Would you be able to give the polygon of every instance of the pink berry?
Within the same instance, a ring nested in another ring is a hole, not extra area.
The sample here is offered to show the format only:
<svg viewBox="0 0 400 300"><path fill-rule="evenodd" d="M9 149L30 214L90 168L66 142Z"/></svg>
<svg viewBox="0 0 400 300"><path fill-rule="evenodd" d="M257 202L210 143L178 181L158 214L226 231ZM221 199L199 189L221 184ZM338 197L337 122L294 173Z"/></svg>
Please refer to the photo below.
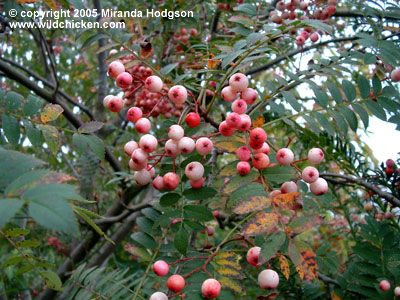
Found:
<svg viewBox="0 0 400 300"><path fill-rule="evenodd" d="M203 176L204 172L204 168L202 164L198 162L192 162L188 164L185 169L185 175L191 180L195 180L193 181L200 180Z"/></svg>
<svg viewBox="0 0 400 300"><path fill-rule="evenodd" d="M165 294L161 292L156 292L152 294L149 300L168 300L168 296Z"/></svg>
<svg viewBox="0 0 400 300"><path fill-rule="evenodd" d="M281 193L293 193L298 191L298 187L296 183L292 181L290 181L282 184L281 189Z"/></svg>
<svg viewBox="0 0 400 300"><path fill-rule="evenodd" d="M400 286L397 286L394 290L394 294L396 297L400 297Z"/></svg>
<svg viewBox="0 0 400 300"><path fill-rule="evenodd" d="M232 110L236 113L240 114L244 114L246 112L247 108L247 103L242 99L236 99L232 104Z"/></svg>
<svg viewBox="0 0 400 300"><path fill-rule="evenodd" d="M318 33L315 32L310 35L310 40L315 43L316 42L319 40L319 36Z"/></svg>
<svg viewBox="0 0 400 300"><path fill-rule="evenodd" d="M234 112L231 112L227 117L225 121L228 126L232 128L239 128L241 124L241 115L238 114Z"/></svg>
<svg viewBox="0 0 400 300"><path fill-rule="evenodd" d="M147 90L151 92L156 93L161 91L163 87L163 83L160 77L154 75L146 78L144 86Z"/></svg>
<svg viewBox="0 0 400 300"><path fill-rule="evenodd" d="M315 182L310 184L310 190L313 194L318 196L326 193L328 189L328 185L325 179L321 178L318 178Z"/></svg>
<svg viewBox="0 0 400 300"><path fill-rule="evenodd" d="M252 152L255 154L260 153L264 153L268 155L270 152L270 148L268 144L264 142L262 145L262 147L258 149L256 149Z"/></svg>
<svg viewBox="0 0 400 300"><path fill-rule="evenodd" d="M120 112L124 105L124 100L122 98L118 97L112 97L108 102L108 109L113 112Z"/></svg>
<svg viewBox="0 0 400 300"><path fill-rule="evenodd" d="M201 120L199 114L195 113L196 112L191 112L186 116L185 121L188 126L194 128L192 127L197 127L200 123Z"/></svg>
<svg viewBox="0 0 400 300"><path fill-rule="evenodd" d="M332 15L336 13L336 5L328 5L327 9L326 9L329 15Z"/></svg>
<svg viewBox="0 0 400 300"><path fill-rule="evenodd" d="M164 189L164 182L163 178L164 177L158 176L153 180L152 184L155 189L160 190Z"/></svg>
<svg viewBox="0 0 400 300"><path fill-rule="evenodd" d="M308 155L308 159L310 163L314 164L318 164L322 162L324 158L324 154L322 150L318 148L313 148L309 150Z"/></svg>
<svg viewBox="0 0 400 300"><path fill-rule="evenodd" d="M167 155L169 156L173 156L174 157L180 154L181 150L179 149L178 142L171 139L169 139L166 143L164 147Z"/></svg>
<svg viewBox="0 0 400 300"><path fill-rule="evenodd" d="M247 161L251 158L251 154L252 154L250 150L247 146L242 146L238 148L236 153L239 160L242 161Z"/></svg>
<svg viewBox="0 0 400 300"><path fill-rule="evenodd" d="M260 170L268 167L270 163L270 160L268 156L264 153L257 153L259 154L255 154L252 159L252 163L255 168Z"/></svg>
<svg viewBox="0 0 400 300"><path fill-rule="evenodd" d="M259 258L261 250L261 248L259 247L253 247L248 250L247 255L246 257L249 264L253 266L259 266Z"/></svg>
<svg viewBox="0 0 400 300"><path fill-rule="evenodd" d="M261 288L268 290L269 289L275 289L279 284L279 275L275 271L270 269L266 269L259 273L258 278L258 282Z"/></svg>
<svg viewBox="0 0 400 300"><path fill-rule="evenodd" d="M151 176L150 172L145 169L135 172L134 177L134 178L137 184L142 185L147 185L151 180Z"/></svg>
<svg viewBox="0 0 400 300"><path fill-rule="evenodd" d="M198 33L196 29L195 28L191 28L189 31L189 34L194 37L195 35L196 37Z"/></svg>
<svg viewBox="0 0 400 300"><path fill-rule="evenodd" d="M152 267L153 270L157 276L162 276L160 277L167 275L169 271L169 265L163 260L159 260L155 262Z"/></svg>
<svg viewBox="0 0 400 300"><path fill-rule="evenodd" d="M109 108L108 107L110 100L115 96L111 95L107 95L104 99L103 101L103 105L105 108Z"/></svg>
<svg viewBox="0 0 400 300"><path fill-rule="evenodd" d="M122 72L116 77L116 81L117 85L121 88L125 88L129 87L132 83L133 82L133 78L130 73L126 72Z"/></svg>
<svg viewBox="0 0 400 300"><path fill-rule="evenodd" d="M179 177L176 173L172 172L167 172L163 177L165 189L166 188L170 190L171 190L175 189L178 186L180 181Z"/></svg>
<svg viewBox="0 0 400 300"><path fill-rule="evenodd" d="M149 131L151 127L151 125L150 121L146 118L140 118L140 119L136 121L135 127L138 132L143 134Z"/></svg>
<svg viewBox="0 0 400 300"><path fill-rule="evenodd" d="M201 155L205 155L210 154L213 148L213 144L212 141L208 138L204 137L197 139L195 146L196 147L196 151Z"/></svg>
<svg viewBox="0 0 400 300"><path fill-rule="evenodd" d="M387 280L382 280L379 284L379 286L382 291L386 291L390 290L390 288L391 286L389 281Z"/></svg>
<svg viewBox="0 0 400 300"><path fill-rule="evenodd" d="M141 109L138 107L131 107L127 112L127 116L128 120L134 123L141 118L143 114Z"/></svg>
<svg viewBox="0 0 400 300"><path fill-rule="evenodd" d="M124 152L129 156L131 156L134 150L138 149L139 147L138 143L134 141L131 141L127 142L124 146Z"/></svg>
<svg viewBox="0 0 400 300"><path fill-rule="evenodd" d="M168 132L168 137L173 140L178 141L184 136L184 129L179 125L171 125Z"/></svg>
<svg viewBox="0 0 400 300"><path fill-rule="evenodd" d="M264 129L263 129L259 127L258 128L254 128L250 133L250 140L252 140L258 143L264 143L267 139L267 135Z"/></svg>
<svg viewBox="0 0 400 300"><path fill-rule="evenodd" d="M301 47L302 46L303 46L305 42L305 38L302 36L300 35L296 37L296 44Z"/></svg>
<svg viewBox="0 0 400 300"><path fill-rule="evenodd" d="M241 114L240 117L240 126L238 127L238 131L243 132L249 130L251 126L251 118L246 114Z"/></svg>
<svg viewBox="0 0 400 300"><path fill-rule="evenodd" d="M184 137L180 139L178 143L178 147L181 152L187 154L192 152L195 148L195 144L194 140L188 137Z"/></svg>
<svg viewBox="0 0 400 300"><path fill-rule="evenodd" d="M202 178L198 180L190 180L190 184L193 189L200 189L203 185L205 181L205 178Z"/></svg>
<svg viewBox="0 0 400 300"><path fill-rule="evenodd" d="M294 155L292 151L290 149L286 148L279 149L276 155L276 158L279 164L284 165L290 165L294 160Z"/></svg>
<svg viewBox="0 0 400 300"><path fill-rule="evenodd" d="M185 286L185 281L183 277L180 275L177 274L170 276L167 281L167 285L168 289L175 293L177 293L181 291Z"/></svg>
<svg viewBox="0 0 400 300"><path fill-rule="evenodd" d="M215 232L215 228L211 226L206 226L206 228L208 236L213 236Z"/></svg>
<svg viewBox="0 0 400 300"><path fill-rule="evenodd" d="M309 38L309 33L306 31L302 31L300 35L306 40Z"/></svg>
<svg viewBox="0 0 400 300"><path fill-rule="evenodd" d="M309 166L305 168L304 169L302 172L302 178L305 182L310 183L312 183L316 181L319 177L319 173L317 169L313 167Z"/></svg>
<svg viewBox="0 0 400 300"><path fill-rule="evenodd" d="M128 164L130 169L134 171L139 171L145 168L146 168L147 163L148 162L139 164L134 162L133 159L130 159Z"/></svg>
<svg viewBox="0 0 400 300"><path fill-rule="evenodd" d="M338 0L329 0L327 1L328 5L337 5Z"/></svg>
<svg viewBox="0 0 400 300"><path fill-rule="evenodd" d="M279 190L272 190L274 191L270 192L269 197L271 201L274 197L275 197L283 193Z"/></svg>
<svg viewBox="0 0 400 300"><path fill-rule="evenodd" d="M217 297L220 293L221 289L221 285L220 284L217 280L211 278L204 281L201 287L202 295L207 299L213 299Z"/></svg>
<svg viewBox="0 0 400 300"><path fill-rule="evenodd" d="M219 132L224 136L231 136L235 133L236 129L232 127L229 126L226 121L223 121L219 126Z"/></svg>
<svg viewBox="0 0 400 300"><path fill-rule="evenodd" d="M280 11L284 11L286 8L286 4L282 1L278 1L276 5L276 9Z"/></svg>
<svg viewBox="0 0 400 300"><path fill-rule="evenodd" d="M237 74L232 75L229 81L229 84L231 88L234 92L241 92L245 90L248 86L248 79L245 74L239 73L235 73Z"/></svg>
<svg viewBox="0 0 400 300"><path fill-rule="evenodd" d="M397 70L393 70L391 73L391 77L392 81L396 82L400 81L400 69L395 69Z"/></svg>
<svg viewBox="0 0 400 300"><path fill-rule="evenodd" d="M125 68L123 64L119 61L112 61L108 66L108 75L113 78L115 78L120 74L124 72L125 72Z"/></svg>
<svg viewBox="0 0 400 300"><path fill-rule="evenodd" d="M224 87L221 92L222 99L228 102L230 102L236 99L237 95L237 93L233 91L231 87L230 86Z"/></svg>
<svg viewBox="0 0 400 300"><path fill-rule="evenodd" d="M158 142L157 140L153 135L147 134L145 135L144 135L140 138L139 143L140 148L146 152L146 153L150 153L154 151L157 148Z"/></svg>
<svg viewBox="0 0 400 300"><path fill-rule="evenodd" d="M171 88L168 93L168 96L171 101L176 104L183 104L186 100L188 95L187 91L185 87L181 85L176 85Z"/></svg>
<svg viewBox="0 0 400 300"><path fill-rule="evenodd" d="M243 99L249 105L254 103L258 96L257 91L251 88L247 88L242 92L241 93L241 99Z"/></svg>
<svg viewBox="0 0 400 300"><path fill-rule="evenodd" d="M133 151L131 157L134 163L141 165L145 164L146 165L147 165L148 159L147 153L141 149L140 148Z"/></svg>
<svg viewBox="0 0 400 300"><path fill-rule="evenodd" d="M239 174L243 176L248 174L249 173L251 168L250 164L246 161L241 161L239 162L238 162L237 166L237 170Z"/></svg>

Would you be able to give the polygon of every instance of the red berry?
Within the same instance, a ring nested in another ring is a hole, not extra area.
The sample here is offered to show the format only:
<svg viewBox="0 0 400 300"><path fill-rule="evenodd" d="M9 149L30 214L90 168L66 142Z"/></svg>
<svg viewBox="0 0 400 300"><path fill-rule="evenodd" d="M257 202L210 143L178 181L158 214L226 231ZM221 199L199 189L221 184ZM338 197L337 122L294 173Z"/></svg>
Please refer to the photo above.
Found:
<svg viewBox="0 0 400 300"><path fill-rule="evenodd" d="M229 126L226 121L223 121L219 126L219 132L224 136L231 136L235 133L236 129Z"/></svg>
<svg viewBox="0 0 400 300"><path fill-rule="evenodd" d="M250 140L254 141L255 142L263 144L267 139L267 135L264 129L263 129L259 127L252 130L251 129L250 136Z"/></svg>
<svg viewBox="0 0 400 300"><path fill-rule="evenodd" d="M391 285L390 285L389 281L385 280L382 280L379 284L379 286L382 291L386 291L390 290Z"/></svg>
<svg viewBox="0 0 400 300"><path fill-rule="evenodd" d="M200 123L201 120L199 114L192 112L188 114L185 119L186 124L190 127L197 127Z"/></svg>
<svg viewBox="0 0 400 300"><path fill-rule="evenodd" d="M164 276L168 274L169 270L169 265L163 260L159 260L155 262L152 267L153 271L155 272L157 276Z"/></svg>
<svg viewBox="0 0 400 300"><path fill-rule="evenodd" d="M248 161L251 157L251 153L250 149L246 146L242 146L238 148L236 153L239 160L242 161Z"/></svg>
<svg viewBox="0 0 400 300"><path fill-rule="evenodd" d="M237 170L239 174L243 176L248 174L249 173L251 168L250 164L246 161L241 161L239 162L238 162L237 166Z"/></svg>
<svg viewBox="0 0 400 300"><path fill-rule="evenodd" d="M127 116L128 120L134 123L141 118L143 114L141 109L137 107L131 107L127 112Z"/></svg>
<svg viewBox="0 0 400 300"><path fill-rule="evenodd" d="M167 172L163 177L165 189L166 188L170 190L171 190L175 189L178 186L180 181L179 177L176 173L172 172Z"/></svg>
<svg viewBox="0 0 400 300"><path fill-rule="evenodd" d="M184 278L180 275L175 274L175 275L170 276L167 281L167 285L168 289L175 293L177 293L181 291L185 286L185 282Z"/></svg>
<svg viewBox="0 0 400 300"><path fill-rule="evenodd" d="M217 297L220 293L221 289L221 285L220 284L217 280L211 278L204 281L201 288L202 294L205 298L209 299L213 299Z"/></svg>

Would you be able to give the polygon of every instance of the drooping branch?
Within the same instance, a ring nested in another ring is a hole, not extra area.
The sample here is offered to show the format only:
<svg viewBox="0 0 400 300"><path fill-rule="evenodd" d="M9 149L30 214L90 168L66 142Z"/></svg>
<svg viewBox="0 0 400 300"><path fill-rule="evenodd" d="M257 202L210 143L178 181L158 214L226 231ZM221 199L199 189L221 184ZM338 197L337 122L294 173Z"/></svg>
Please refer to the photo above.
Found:
<svg viewBox="0 0 400 300"><path fill-rule="evenodd" d="M376 186L372 184L367 182L361 178L347 175L330 173L323 173L319 176L329 181L330 181L330 177L334 177L342 179L341 181L335 179L335 183L344 184L351 183L359 185L371 190L376 194L383 198L393 205L397 207L400 207L400 199L399 199L393 195L384 191L380 189Z"/></svg>

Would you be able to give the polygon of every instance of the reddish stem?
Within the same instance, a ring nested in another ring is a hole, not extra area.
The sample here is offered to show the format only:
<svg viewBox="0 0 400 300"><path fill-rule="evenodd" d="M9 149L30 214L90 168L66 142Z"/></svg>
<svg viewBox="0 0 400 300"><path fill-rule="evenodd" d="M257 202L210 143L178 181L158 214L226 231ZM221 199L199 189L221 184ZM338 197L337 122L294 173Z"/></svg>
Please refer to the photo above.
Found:
<svg viewBox="0 0 400 300"><path fill-rule="evenodd" d="M177 293L175 294L174 294L170 296L168 296L168 299L174 298L175 297L181 295L181 293Z"/></svg>
<svg viewBox="0 0 400 300"><path fill-rule="evenodd" d="M197 101L194 96L189 90L188 92L189 96L191 96L193 98L195 106L195 112L198 113L198 105Z"/></svg>
<svg viewBox="0 0 400 300"><path fill-rule="evenodd" d="M149 170L149 171L153 168L162 160L165 155L163 155L167 152L164 151L163 153L157 161L152 164L150 169Z"/></svg>
<svg viewBox="0 0 400 300"><path fill-rule="evenodd" d="M286 147L287 149L288 147L291 143L292 142L292 138L290 136L287 144Z"/></svg>
<svg viewBox="0 0 400 300"><path fill-rule="evenodd" d="M295 164L299 162L306 161L309 159L307 158L302 158L304 159L300 159L292 162L292 164Z"/></svg>
<svg viewBox="0 0 400 300"><path fill-rule="evenodd" d="M208 138L220 135L220 132L218 132L208 135L193 136L190 138L194 139L198 139L203 137L207 137Z"/></svg>
<svg viewBox="0 0 400 300"><path fill-rule="evenodd" d="M173 156L173 173L175 173L175 156Z"/></svg>
<svg viewBox="0 0 400 300"><path fill-rule="evenodd" d="M189 258L184 258L178 259L174 262L173 263L169 263L169 265L174 265L178 263L183 261L187 261L197 259L208 259L208 257L187 257Z"/></svg>

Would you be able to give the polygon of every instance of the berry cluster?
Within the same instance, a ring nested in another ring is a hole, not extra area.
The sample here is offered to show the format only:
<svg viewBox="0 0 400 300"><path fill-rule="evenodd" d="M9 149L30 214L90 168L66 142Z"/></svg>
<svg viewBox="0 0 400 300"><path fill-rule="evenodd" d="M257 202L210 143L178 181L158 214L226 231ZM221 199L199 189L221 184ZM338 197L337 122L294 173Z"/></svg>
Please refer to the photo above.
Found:
<svg viewBox="0 0 400 300"><path fill-rule="evenodd" d="M52 247L56 249L57 249L57 253L62 255L64 256L68 256L69 254L69 248L65 246L63 246L60 242L57 237L51 236L47 238L47 244Z"/></svg>
<svg viewBox="0 0 400 300"><path fill-rule="evenodd" d="M379 284L380 289L385 292L390 290L391 289L391 285L389 281L387 280L381 280ZM400 286L398 286L394 289L394 293L395 297L400 297Z"/></svg>

